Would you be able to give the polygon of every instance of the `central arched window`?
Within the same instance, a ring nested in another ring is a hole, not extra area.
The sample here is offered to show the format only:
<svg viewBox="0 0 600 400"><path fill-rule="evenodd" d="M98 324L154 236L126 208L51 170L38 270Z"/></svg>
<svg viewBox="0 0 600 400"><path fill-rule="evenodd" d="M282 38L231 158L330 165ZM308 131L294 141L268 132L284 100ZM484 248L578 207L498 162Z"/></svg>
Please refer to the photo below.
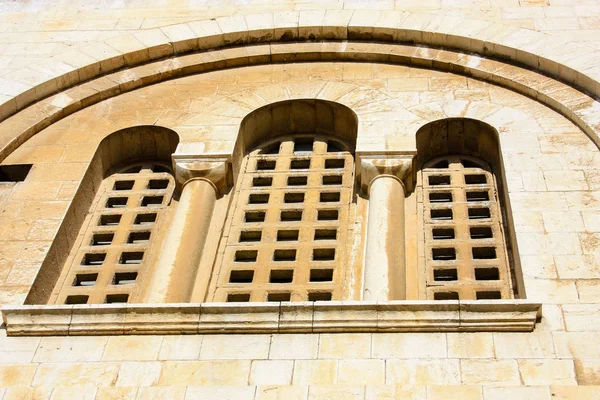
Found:
<svg viewBox="0 0 600 400"><path fill-rule="evenodd" d="M218 277L211 300L235 302L260 301L294 301L341 300L342 296L350 204L353 196L354 168L353 156L348 146L338 139L323 134L298 134L281 137L261 144L244 157L224 233L225 244L218 268Z"/></svg>

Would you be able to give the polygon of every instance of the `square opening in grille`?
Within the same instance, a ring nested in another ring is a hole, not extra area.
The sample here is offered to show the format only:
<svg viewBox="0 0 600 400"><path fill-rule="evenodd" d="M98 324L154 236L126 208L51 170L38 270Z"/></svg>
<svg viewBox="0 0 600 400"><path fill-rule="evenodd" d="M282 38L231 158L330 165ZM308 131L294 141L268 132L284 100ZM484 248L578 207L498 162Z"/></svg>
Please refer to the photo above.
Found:
<svg viewBox="0 0 600 400"><path fill-rule="evenodd" d="M163 202L164 196L144 196L141 205L144 207L159 207L161 206Z"/></svg>
<svg viewBox="0 0 600 400"><path fill-rule="evenodd" d="M466 194L466 198L468 202L487 201L489 201L489 193L486 191L476 191L474 192L467 192Z"/></svg>
<svg viewBox="0 0 600 400"><path fill-rule="evenodd" d="M65 304L70 305L83 304L87 304L88 298L89 300L89 296L85 295L71 295L66 297Z"/></svg>
<svg viewBox="0 0 600 400"><path fill-rule="evenodd" d="M435 248L433 249L432 250L432 256L433 260L443 261L452 260L456 260L456 250L453 248Z"/></svg>
<svg viewBox="0 0 600 400"><path fill-rule="evenodd" d="M131 180L126 180L122 181L116 181L114 184L113 190L118 191L125 190L130 190L133 188L135 181Z"/></svg>
<svg viewBox="0 0 600 400"><path fill-rule="evenodd" d="M267 301L272 302L285 302L290 301L291 297L291 293L287 292L283 293L269 293L267 297Z"/></svg>
<svg viewBox="0 0 600 400"><path fill-rule="evenodd" d="M121 219L122 215L120 214L109 214L105 215L101 215L99 221L98 225L101 226L114 226L118 225Z"/></svg>
<svg viewBox="0 0 600 400"><path fill-rule="evenodd" d="M267 187L272 186L273 177L254 177L252 181L252 186L255 187Z"/></svg>
<svg viewBox="0 0 600 400"><path fill-rule="evenodd" d="M472 254L474 259L495 259L496 257L496 248L494 247L474 247L476 248L472 248Z"/></svg>
<svg viewBox="0 0 600 400"><path fill-rule="evenodd" d="M296 249L276 249L273 254L273 261L280 262L288 262L295 261L296 259Z"/></svg>
<svg viewBox="0 0 600 400"><path fill-rule="evenodd" d="M330 292L312 292L308 294L308 300L311 301L331 301L332 299L332 293Z"/></svg>
<svg viewBox="0 0 600 400"><path fill-rule="evenodd" d="M333 248L316 248L318 249L313 249L313 260L316 261L331 261L335 259L335 249Z"/></svg>
<svg viewBox="0 0 600 400"><path fill-rule="evenodd" d="M468 211L468 215L469 219L487 219L491 218L490 209L488 208L469 208Z"/></svg>
<svg viewBox="0 0 600 400"><path fill-rule="evenodd" d="M157 215L156 213L143 213L145 214L137 214L134 222L135 225L148 225L152 224L156 221Z"/></svg>
<svg viewBox="0 0 600 400"><path fill-rule="evenodd" d="M470 227L469 231L471 239L482 239L493 238L493 232L491 227Z"/></svg>
<svg viewBox="0 0 600 400"><path fill-rule="evenodd" d="M305 186L307 185L308 177L306 176L290 176L292 177L288 177L287 182L288 186Z"/></svg>
<svg viewBox="0 0 600 400"><path fill-rule="evenodd" d="M294 141L294 153L298 154L299 153L309 153L313 151L313 144L314 142L312 138L299 138Z"/></svg>
<svg viewBox="0 0 600 400"><path fill-rule="evenodd" d="M488 267L484 268L475 268L475 279L477 280L481 280L485 281L490 280L498 280L500 279L499 270L498 268L492 267Z"/></svg>
<svg viewBox="0 0 600 400"><path fill-rule="evenodd" d="M432 203L441 203L452 202L453 200L452 194L449 192L431 192L433 193L429 193L429 201Z"/></svg>
<svg viewBox="0 0 600 400"><path fill-rule="evenodd" d="M131 232L128 236L128 238L127 243L134 244L142 244L147 243L149 242L151 233L148 231L142 231L140 232Z"/></svg>
<svg viewBox="0 0 600 400"><path fill-rule="evenodd" d="M235 253L234 258L235 262L256 262L257 258L257 250L237 250Z"/></svg>
<svg viewBox="0 0 600 400"><path fill-rule="evenodd" d="M436 269L433 271L434 281L454 281L458 280L457 269Z"/></svg>
<svg viewBox="0 0 600 400"><path fill-rule="evenodd" d="M134 284L137 278L138 274L137 272L116 272L113 278L112 284L115 285L123 285Z"/></svg>
<svg viewBox="0 0 600 400"><path fill-rule="evenodd" d="M261 241L262 235L262 231L243 231L241 232L240 233L239 242L257 242Z"/></svg>
<svg viewBox="0 0 600 400"><path fill-rule="evenodd" d="M339 169L344 168L345 164L345 160L342 158L337 158L335 159L329 159L325 160L325 169Z"/></svg>
<svg viewBox="0 0 600 400"><path fill-rule="evenodd" d="M479 300L498 300L502 298L501 296L501 292L499 291L479 291L477 292L476 293L476 299Z"/></svg>
<svg viewBox="0 0 600 400"><path fill-rule="evenodd" d="M436 228L432 229L432 236L434 240L445 240L454 239L455 237L455 233L454 229L450 228Z"/></svg>
<svg viewBox="0 0 600 400"><path fill-rule="evenodd" d="M302 217L302 211L298 210L286 210L281 212L280 217L281 221L284 222L288 222L301 221Z"/></svg>
<svg viewBox="0 0 600 400"><path fill-rule="evenodd" d="M341 175L326 175L322 177L322 184L325 185L342 185L343 180L343 176Z"/></svg>
<svg viewBox="0 0 600 400"><path fill-rule="evenodd" d="M98 266L103 264L107 255L104 253L86 253L83 258L81 264L81 265Z"/></svg>
<svg viewBox="0 0 600 400"><path fill-rule="evenodd" d="M110 304L123 304L128 302L129 295L127 294L111 294L106 296L105 303Z"/></svg>
<svg viewBox="0 0 600 400"><path fill-rule="evenodd" d="M249 197L248 203L251 204L267 204L269 200L270 195L267 193L253 193L255 194L250 194Z"/></svg>
<svg viewBox="0 0 600 400"><path fill-rule="evenodd" d="M338 220L339 216L339 211L337 210L332 209L330 210L318 210L317 219L320 221Z"/></svg>
<svg viewBox="0 0 600 400"><path fill-rule="evenodd" d="M333 281L333 269L311 269L310 272L310 282L329 282Z"/></svg>
<svg viewBox="0 0 600 400"><path fill-rule="evenodd" d="M232 283L250 283L253 281L254 271L252 270L232 270L230 274L229 282Z"/></svg>
<svg viewBox="0 0 600 400"><path fill-rule="evenodd" d="M147 188L153 190L162 190L167 188L169 184L169 180L167 179L153 179L149 181Z"/></svg>
<svg viewBox="0 0 600 400"><path fill-rule="evenodd" d="M265 218L265 212L263 211L248 211L246 212L245 213L245 222L247 223L251 223L264 222Z"/></svg>
<svg viewBox="0 0 600 400"><path fill-rule="evenodd" d="M91 245L94 246L101 246L110 245L112 242L114 238L114 233L97 233L92 236Z"/></svg>
<svg viewBox="0 0 600 400"><path fill-rule="evenodd" d="M310 167L310 159L295 159L290 161L290 169L294 170L303 169L309 169Z"/></svg>
<svg viewBox="0 0 600 400"><path fill-rule="evenodd" d="M465 175L465 183L468 185L482 184L486 184L487 182L486 175L484 174L468 174L470 175Z"/></svg>
<svg viewBox="0 0 600 400"><path fill-rule="evenodd" d="M276 166L276 161L274 160L270 160L260 159L256 161L256 170L275 170Z"/></svg>
<svg viewBox="0 0 600 400"><path fill-rule="evenodd" d="M299 230L278 230L277 233L277 241L298 241L299 235Z"/></svg>
<svg viewBox="0 0 600 400"><path fill-rule="evenodd" d="M129 197L109 197L107 201L105 207L108 208L125 208L127 204L128 198Z"/></svg>
<svg viewBox="0 0 600 400"><path fill-rule="evenodd" d="M72 286L94 286L96 283L98 276L97 272L92 274L77 274L72 284Z"/></svg>
<svg viewBox="0 0 600 400"><path fill-rule="evenodd" d="M250 300L250 294L248 293L229 293L227 297L227 302L249 302Z"/></svg>
<svg viewBox="0 0 600 400"><path fill-rule="evenodd" d="M292 283L293 279L294 271L290 269L282 270L281 270L274 269L270 271L269 282L272 283Z"/></svg>
<svg viewBox="0 0 600 400"><path fill-rule="evenodd" d="M449 175L433 175L428 177L428 181L430 186L435 186L450 185L451 181L451 179Z"/></svg>
<svg viewBox="0 0 600 400"><path fill-rule="evenodd" d="M459 300L459 296L457 292L435 292L434 295L434 300Z"/></svg>
<svg viewBox="0 0 600 400"><path fill-rule="evenodd" d="M337 238L337 230L335 229L316 229L314 235L314 240L336 240Z"/></svg>
<svg viewBox="0 0 600 400"><path fill-rule="evenodd" d="M430 215L432 220L452 220L453 218L453 213L451 208L446 208L444 209L431 209L430 211Z"/></svg>
<svg viewBox="0 0 600 400"><path fill-rule="evenodd" d="M143 259L144 253L145 252L123 252L121 255L120 260L120 264L141 264Z"/></svg>
<svg viewBox="0 0 600 400"><path fill-rule="evenodd" d="M340 192L324 192L320 193L320 202L339 202L340 200Z"/></svg>
<svg viewBox="0 0 600 400"><path fill-rule="evenodd" d="M300 203L304 202L305 194L306 193L285 193L284 198L284 202L287 203Z"/></svg>

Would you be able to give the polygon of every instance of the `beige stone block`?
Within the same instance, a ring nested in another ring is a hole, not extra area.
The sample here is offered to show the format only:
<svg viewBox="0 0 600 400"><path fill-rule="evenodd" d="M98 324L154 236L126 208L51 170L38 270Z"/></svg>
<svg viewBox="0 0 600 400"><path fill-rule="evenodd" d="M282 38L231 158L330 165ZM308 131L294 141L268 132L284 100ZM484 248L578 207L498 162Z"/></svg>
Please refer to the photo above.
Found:
<svg viewBox="0 0 600 400"><path fill-rule="evenodd" d="M89 385L87 386L59 387L53 389L51 400L94 400L96 397L97 388Z"/></svg>
<svg viewBox="0 0 600 400"><path fill-rule="evenodd" d="M137 394L138 388L134 387L102 387L97 389L96 400L135 400Z"/></svg>
<svg viewBox="0 0 600 400"><path fill-rule="evenodd" d="M183 400L186 395L186 387L176 386L163 386L161 387L142 387L138 389L136 400L162 400L166 399L173 400Z"/></svg>
<svg viewBox="0 0 600 400"><path fill-rule="evenodd" d="M428 90L428 78L398 78L396 79L388 79L387 84L388 89L393 92L419 92L423 91Z"/></svg>
<svg viewBox="0 0 600 400"><path fill-rule="evenodd" d="M588 192L582 191L580 192L568 192L564 193L564 198L570 210L576 210L585 211L600 210L600 191L592 191Z"/></svg>
<svg viewBox="0 0 600 400"><path fill-rule="evenodd" d="M119 363L69 363L65 364L57 363L48 363L40 364L33 380L32 386L49 387L60 387L58 386L68 387L78 385L90 385L100 387L112 386L117 378L119 367Z"/></svg>
<svg viewBox="0 0 600 400"><path fill-rule="evenodd" d="M448 357L451 358L494 358L494 343L492 333L481 332L481 333L447 333Z"/></svg>
<svg viewBox="0 0 600 400"><path fill-rule="evenodd" d="M567 191L588 190L588 185L583 171L544 171L544 175L548 189L551 191Z"/></svg>
<svg viewBox="0 0 600 400"><path fill-rule="evenodd" d="M553 400L594 400L598 398L598 393L600 393L600 386L565 386L551 385L550 388L551 395Z"/></svg>
<svg viewBox="0 0 600 400"><path fill-rule="evenodd" d="M382 333L373 335L373 342L372 357L377 358L447 358L446 335L442 333Z"/></svg>
<svg viewBox="0 0 600 400"><path fill-rule="evenodd" d="M386 384L400 384L406 386L445 385L459 385L461 382L460 376L459 361L450 359L414 360L391 359L386 361Z"/></svg>
<svg viewBox="0 0 600 400"><path fill-rule="evenodd" d="M203 335L170 335L164 337L160 349L158 357L159 360L195 360L199 358Z"/></svg>
<svg viewBox="0 0 600 400"><path fill-rule="evenodd" d="M520 385L520 380L517 362L513 360L460 360L460 371L462 384L473 385Z"/></svg>
<svg viewBox="0 0 600 400"><path fill-rule="evenodd" d="M370 357L371 351L371 334L353 333L337 333L333 334L321 334L319 341L319 349L318 358L366 358Z"/></svg>
<svg viewBox="0 0 600 400"><path fill-rule="evenodd" d="M480 386L427 386L427 400L443 400L451 398L466 400L483 400L482 387Z"/></svg>
<svg viewBox="0 0 600 400"><path fill-rule="evenodd" d="M272 334L269 355L269 359L313 359L317 358L317 353L319 346L319 335L313 334Z"/></svg>
<svg viewBox="0 0 600 400"><path fill-rule="evenodd" d="M600 232L600 212L594 211L582 211L581 213L586 231L591 232Z"/></svg>
<svg viewBox="0 0 600 400"><path fill-rule="evenodd" d="M545 228L547 232L581 232L585 230L583 220L579 211L575 211L573 212L543 212L542 214Z"/></svg>
<svg viewBox="0 0 600 400"><path fill-rule="evenodd" d="M347 359L338 361L337 384L344 385L360 384L371 385L383 385L385 382L385 360L365 359Z"/></svg>
<svg viewBox="0 0 600 400"><path fill-rule="evenodd" d="M3 400L46 400L51 398L53 388L38 388L16 387L11 387L4 389L0 389L0 394L4 394Z"/></svg>
<svg viewBox="0 0 600 400"><path fill-rule="evenodd" d="M516 232L532 232L541 233L545 232L545 229L542 216L540 212L532 211L514 211L513 216L515 227ZM521 180L519 177L519 183Z"/></svg>
<svg viewBox="0 0 600 400"><path fill-rule="evenodd" d="M517 239L521 254L525 255L548 254L558 255L565 254L581 254L581 248L579 244L579 239L576 233L569 233L564 232L560 233L548 233L544 234L532 233L521 233L517 234Z"/></svg>
<svg viewBox="0 0 600 400"><path fill-rule="evenodd" d="M557 279L558 277L555 262L555 257L548 255L530 255L521 257L521 267L523 272L523 276L527 278L542 279ZM555 256L558 257L572 257L570 256Z"/></svg>
<svg viewBox="0 0 600 400"><path fill-rule="evenodd" d="M425 400L427 396L426 386L408 388L401 385L366 385L365 400L394 400L398 399L409 400Z"/></svg>
<svg viewBox="0 0 600 400"><path fill-rule="evenodd" d="M290 386L289 384L285 386L259 386L256 391L256 400L302 400L306 400L308 393L308 386L306 385L299 386L299 385ZM251 400L255 397L250 397Z"/></svg>
<svg viewBox="0 0 600 400"><path fill-rule="evenodd" d="M123 387L155 386L159 379L161 368L161 362L122 362L120 368L115 386Z"/></svg>
<svg viewBox="0 0 600 400"><path fill-rule="evenodd" d="M316 385L310 385L308 393L308 400L364 400L364 386L350 385L320 386Z"/></svg>
<svg viewBox="0 0 600 400"><path fill-rule="evenodd" d="M527 400L531 399L550 400L551 398L549 387L545 386L539 387L522 387L517 386L509 387L504 387L484 387L483 392L485 399L496 400L502 400L506 399L517 400Z"/></svg>
<svg viewBox="0 0 600 400"><path fill-rule="evenodd" d="M543 385L556 384L563 385L576 384L574 365L572 360L518 360L521 377L525 385Z"/></svg>
<svg viewBox="0 0 600 400"><path fill-rule="evenodd" d="M554 303L562 303L577 302L578 300L576 287L574 281L547 280L546 279L526 279L525 284L526 292L529 299L539 301Z"/></svg>
<svg viewBox="0 0 600 400"><path fill-rule="evenodd" d="M253 360L252 364L249 381L250 384L255 385L287 385L292 383L292 375L294 362L291 360Z"/></svg>
<svg viewBox="0 0 600 400"><path fill-rule="evenodd" d="M568 331L600 331L600 304L564 304L562 308L566 326Z"/></svg>
<svg viewBox="0 0 600 400"><path fill-rule="evenodd" d="M552 333L556 350L556 357L561 358L590 359L600 359L600 332L555 332Z"/></svg>
<svg viewBox="0 0 600 400"><path fill-rule="evenodd" d="M336 373L338 361L336 360L296 360L294 364L293 377L292 383L295 385L332 385L336 383Z"/></svg>
<svg viewBox="0 0 600 400"><path fill-rule="evenodd" d="M255 392L257 388L253 386L218 386L212 387L208 386L204 387L200 386L188 386L185 397L186 400L201 399L237 400L253 400L255 397Z"/></svg>
<svg viewBox="0 0 600 400"><path fill-rule="evenodd" d="M581 280L576 282L576 284L580 301L585 302L592 302L597 301L597 296L600 290L600 281L594 280Z"/></svg>
<svg viewBox="0 0 600 400"><path fill-rule="evenodd" d="M4 387L4 388L16 386L22 386L26 387L30 385L36 371L37 365L33 364L31 365L0 365L0 387Z"/></svg>
<svg viewBox="0 0 600 400"><path fill-rule="evenodd" d="M3 336L0 332L0 364L26 364L31 363L40 341L40 338L30 337L9 337Z"/></svg>
<svg viewBox="0 0 600 400"><path fill-rule="evenodd" d="M579 385L600 385L600 359L594 360L574 360L576 375Z"/></svg>
<svg viewBox="0 0 600 400"><path fill-rule="evenodd" d="M511 194L511 205L514 211L545 211L554 210L559 211L571 208L571 204L575 205L577 203L587 202L581 199L580 193L569 193L565 194L561 193L535 192L526 192L524 193L515 193ZM569 201L569 196L574 197ZM598 203L600 206L600 199Z"/></svg>
<svg viewBox="0 0 600 400"><path fill-rule="evenodd" d="M559 255L555 256L556 267L558 275L561 279L592 279L597 278L600 274L600 262L595 254L584 254L582 255Z"/></svg>
<svg viewBox="0 0 600 400"><path fill-rule="evenodd" d="M203 340L202 347L200 351L200 359L204 360L221 359L268 359L270 340L270 335L206 335Z"/></svg>
<svg viewBox="0 0 600 400"><path fill-rule="evenodd" d="M35 362L86 362L101 361L103 353L108 339L105 337L50 337L46 338L42 338L33 360Z"/></svg>
<svg viewBox="0 0 600 400"><path fill-rule="evenodd" d="M103 361L148 361L157 360L163 337L161 336L117 336L115 337L109 337L103 357Z"/></svg>
<svg viewBox="0 0 600 400"><path fill-rule="evenodd" d="M517 333L507 332L493 333L496 357L500 359L507 358L552 358L556 357L551 332Z"/></svg>
<svg viewBox="0 0 600 400"><path fill-rule="evenodd" d="M163 362L159 385L202 386L247 386L250 373L250 360L218 360L216 361L169 361Z"/></svg>

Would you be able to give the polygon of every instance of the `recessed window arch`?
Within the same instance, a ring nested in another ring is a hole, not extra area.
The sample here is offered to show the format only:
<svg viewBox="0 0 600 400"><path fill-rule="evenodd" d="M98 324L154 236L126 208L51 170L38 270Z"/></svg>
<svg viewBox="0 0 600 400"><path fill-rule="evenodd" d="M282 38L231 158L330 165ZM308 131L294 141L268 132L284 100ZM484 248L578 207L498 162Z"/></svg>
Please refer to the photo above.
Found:
<svg viewBox="0 0 600 400"><path fill-rule="evenodd" d="M417 164L419 168L417 173L418 201L421 205L418 209L419 229L422 233L421 264L425 278L425 297L434 300L492 300L525 297L516 249L508 199L504 182L500 149L495 130L483 122L467 119L447 119L428 124L417 132Z"/></svg>

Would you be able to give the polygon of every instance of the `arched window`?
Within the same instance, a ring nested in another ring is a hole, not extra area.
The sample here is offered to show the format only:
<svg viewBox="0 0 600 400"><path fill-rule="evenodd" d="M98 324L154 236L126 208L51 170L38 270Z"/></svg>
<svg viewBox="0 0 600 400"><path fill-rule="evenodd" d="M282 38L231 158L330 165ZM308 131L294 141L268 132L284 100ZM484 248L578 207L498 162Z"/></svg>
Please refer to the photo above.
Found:
<svg viewBox="0 0 600 400"><path fill-rule="evenodd" d="M300 134L281 137L263 143L246 155L242 162L241 171L226 224L223 252L212 301L307 301L342 299L349 212L353 194L354 169L353 156L348 146L337 139L321 134Z"/></svg>

